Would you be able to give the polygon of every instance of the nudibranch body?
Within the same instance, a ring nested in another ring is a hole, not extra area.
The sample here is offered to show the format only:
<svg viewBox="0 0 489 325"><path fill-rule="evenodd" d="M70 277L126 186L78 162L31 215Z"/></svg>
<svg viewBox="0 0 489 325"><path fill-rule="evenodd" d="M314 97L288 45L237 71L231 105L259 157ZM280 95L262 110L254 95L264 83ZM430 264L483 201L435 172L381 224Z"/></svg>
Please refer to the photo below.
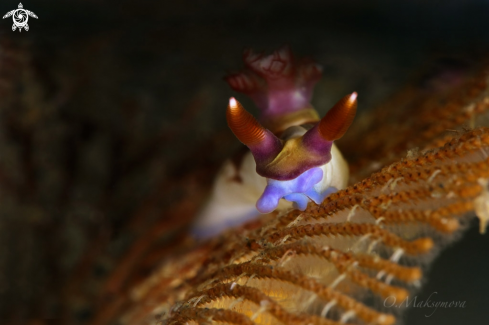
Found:
<svg viewBox="0 0 489 325"><path fill-rule="evenodd" d="M355 92L342 98L321 120L310 103L314 85L319 79L322 73L320 67L311 60L305 59L299 61L294 59L289 48L285 47L266 57L247 50L243 56L247 69L242 72L228 76L227 81L234 90L244 93L251 97L261 111L260 123L234 98L230 99L226 114L228 125L239 140L250 149L238 164L233 164L230 160L226 162L217 176L210 201L200 214L194 228L195 235L199 237L211 236L226 228L240 224L262 213L269 213L275 210L289 209L293 207L304 210L311 199L317 204L322 202L326 196L335 191L346 187L349 174L348 165L333 142L343 136L351 124L356 112L357 96Z"/></svg>

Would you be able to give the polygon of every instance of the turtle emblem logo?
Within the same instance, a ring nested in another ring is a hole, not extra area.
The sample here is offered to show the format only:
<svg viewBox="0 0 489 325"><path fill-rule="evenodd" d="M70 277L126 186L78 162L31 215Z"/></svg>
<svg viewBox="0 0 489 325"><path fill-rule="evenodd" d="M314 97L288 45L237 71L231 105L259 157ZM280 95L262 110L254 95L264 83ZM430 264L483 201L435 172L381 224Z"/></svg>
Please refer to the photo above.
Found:
<svg viewBox="0 0 489 325"><path fill-rule="evenodd" d="M23 9L23 7L22 3L19 3L18 7L19 8L14 10L10 11L3 16L3 19L7 18L11 16L13 17L13 20L12 31L16 31L17 27L20 33L23 27L27 32L29 29L29 27L27 23L28 22L28 18L29 16L37 19L39 17L36 15L31 11Z"/></svg>

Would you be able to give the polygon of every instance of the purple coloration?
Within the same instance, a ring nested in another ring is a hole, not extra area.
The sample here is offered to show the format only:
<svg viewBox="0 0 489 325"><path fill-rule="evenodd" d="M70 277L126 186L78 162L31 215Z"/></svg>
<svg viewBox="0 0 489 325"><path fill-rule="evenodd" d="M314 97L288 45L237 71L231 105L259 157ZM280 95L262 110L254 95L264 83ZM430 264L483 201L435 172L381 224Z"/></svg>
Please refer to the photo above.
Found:
<svg viewBox="0 0 489 325"><path fill-rule="evenodd" d="M259 105L253 96L251 96L259 108L262 108L262 119L271 119L278 116L305 108L310 107L310 100L312 93L312 88L296 89L295 85L292 85L285 89L281 88L276 90L268 88L268 98Z"/></svg>
<svg viewBox="0 0 489 325"><path fill-rule="evenodd" d="M328 163L331 159L331 152L332 142L322 139L316 126L306 133L303 140L289 146L281 140L275 137L273 133L279 134L291 126L317 122L318 118L317 113L311 108L310 101L314 86L321 77L321 68L310 59L298 59L294 58L289 47L284 47L267 56L262 53L254 53L251 49L244 52L244 60L246 69L241 72L227 76L226 80L233 89L246 94L251 97L261 111L260 119L266 132L265 137L259 142L253 142L245 143L250 149L255 159L257 166L256 170L259 175L274 180L287 181L295 179L308 170ZM237 106L236 101L233 97L230 101L230 107ZM243 128L237 131L246 135ZM250 135L256 130L250 130Z"/></svg>
<svg viewBox="0 0 489 325"><path fill-rule="evenodd" d="M314 86L321 77L321 67L312 60L307 58L298 60L294 58L289 47L286 46L265 57L262 53L254 53L251 49L244 52L244 61L247 69L241 72L229 75L226 79L230 86L235 90L246 94L253 99L258 108L262 111L261 120L269 120L310 107L310 100L312 96Z"/></svg>
<svg viewBox="0 0 489 325"><path fill-rule="evenodd" d="M253 145L247 145L252 153L254 158L257 165L266 164L273 160L281 151L283 147L282 141L271 132L268 130L266 130L264 139L259 144Z"/></svg>
<svg viewBox="0 0 489 325"><path fill-rule="evenodd" d="M309 203L309 199L306 195L299 193L295 193L284 196L284 199L291 202L294 202L294 208L296 208L302 211L304 211L307 207L308 201ZM313 189L310 190L314 191Z"/></svg>
<svg viewBox="0 0 489 325"><path fill-rule="evenodd" d="M318 125L316 125L306 132L303 136L302 142L305 147L311 152L324 157L324 164L331 160L331 149L334 141L326 141L319 133Z"/></svg>
<svg viewBox="0 0 489 325"><path fill-rule="evenodd" d="M285 198L285 199L296 203L300 210L304 210L307 205L309 194L316 199L320 198L320 193L315 193L314 185L320 182L323 177L323 172L321 168L313 168L308 170L294 179L286 181L280 181L271 179L267 179L267 186L264 192L257 202L256 207L262 213L270 213L276 208L281 198Z"/></svg>
<svg viewBox="0 0 489 325"><path fill-rule="evenodd" d="M294 166L294 168L287 170L283 168L270 169L268 163L259 163L254 151L250 148L257 163L257 172L262 176L276 180L280 180L283 181L295 179L308 170L312 168L324 165L330 162L332 158L331 153L333 142L324 140L319 133L317 124L302 136L301 147L296 150L303 150L302 159L296 164L289 159L288 166ZM292 157L295 153L291 153L288 157ZM286 164L283 163L281 167L282 167Z"/></svg>

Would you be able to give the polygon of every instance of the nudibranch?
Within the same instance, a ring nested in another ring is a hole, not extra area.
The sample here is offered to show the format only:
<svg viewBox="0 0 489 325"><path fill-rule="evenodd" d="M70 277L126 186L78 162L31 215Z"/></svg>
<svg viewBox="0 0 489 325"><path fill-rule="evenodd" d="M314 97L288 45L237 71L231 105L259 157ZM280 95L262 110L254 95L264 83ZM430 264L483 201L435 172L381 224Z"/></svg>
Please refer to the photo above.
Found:
<svg viewBox="0 0 489 325"><path fill-rule="evenodd" d="M304 210L309 202L321 203L328 194L346 187L349 175L348 165L333 142L342 137L353 121L357 105L357 92L346 95L321 119L310 103L314 86L321 77L321 67L309 59L299 60L293 57L289 47L284 47L270 55L256 54L249 50L244 53L245 70L225 77L231 88L247 95L252 99L261 112L259 122L234 98L230 98L226 114L228 124L235 136L250 149L237 164L230 160L225 163L216 178L211 198L197 219L194 229L195 236L204 237L214 235L226 228L240 224L262 213L293 208Z"/></svg>

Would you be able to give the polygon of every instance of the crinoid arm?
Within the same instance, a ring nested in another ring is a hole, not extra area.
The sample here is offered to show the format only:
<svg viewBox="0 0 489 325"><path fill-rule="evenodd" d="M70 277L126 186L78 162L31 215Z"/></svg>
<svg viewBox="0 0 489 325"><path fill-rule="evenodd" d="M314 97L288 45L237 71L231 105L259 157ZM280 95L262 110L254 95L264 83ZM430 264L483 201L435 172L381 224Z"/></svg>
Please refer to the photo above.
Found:
<svg viewBox="0 0 489 325"><path fill-rule="evenodd" d="M118 317L121 324L154 324L156 316L162 324L195 324L211 322L237 324L322 324L326 325L357 324L393 325L403 323L400 315L408 302L412 307L415 294L426 280L426 270L440 251L461 236L471 222L480 220L480 232L486 231L489 221L489 66L486 61L446 88L428 93L416 83L374 110L369 111L361 127L352 127L341 140L342 153L350 164L346 165L338 162L335 146L331 147L331 169L323 170L323 176L331 177L328 188L335 187L339 190L329 195L318 204L309 203L303 212L293 209L262 215L247 223L191 247L182 245L164 259L147 280L136 283L119 309L125 314ZM344 124L326 123L309 133L312 148L316 140L335 140L344 133L344 126L350 123L354 105L349 105L352 94L337 107L347 106L328 114ZM248 163L233 169L219 181L237 183L251 182L255 165L250 151L247 155ZM265 135L261 126L255 128L257 137L237 132L246 143L256 145ZM444 289L461 280L453 275L451 267L444 270ZM305 193L285 195L303 209L307 201ZM280 136L285 143L301 136L295 128ZM463 253L484 258L484 246L475 246ZM237 199L244 199L250 193L242 190ZM454 302L465 299L457 295L448 298ZM424 308L433 308L424 315L429 315L436 309L423 303ZM463 259L454 261L452 265L465 263ZM231 192L222 186L222 195ZM350 178L338 177L343 171ZM436 305L452 303L441 300ZM224 208L220 216L227 216ZM227 217L234 212L229 208Z"/></svg>
<svg viewBox="0 0 489 325"><path fill-rule="evenodd" d="M209 320L238 324L371 324L392 325L401 323L399 306L413 300L413 295L425 280L425 270L442 249L459 237L468 224L478 216L481 222L480 231L485 231L489 217L489 128L488 71L486 65L482 71L452 91L417 97L411 89L403 100L414 105L399 105L398 98L372 112L372 121L355 136L344 139L344 155L350 159L352 181L349 186L332 194L317 205L309 204L304 212L293 209L272 216L266 215L188 250L186 254L179 253L168 259L145 281L135 287L130 296L132 300L122 319L122 324L149 324L159 314L165 324L202 323ZM406 113L396 118L390 107L398 107ZM369 160L352 159L358 152ZM471 121L475 128L468 130L462 126ZM294 194L293 199L302 204L303 197ZM470 251L466 254L479 254L483 247L477 247L478 252ZM393 120L392 124L384 123L386 116ZM448 279L452 270L446 269Z"/></svg>

